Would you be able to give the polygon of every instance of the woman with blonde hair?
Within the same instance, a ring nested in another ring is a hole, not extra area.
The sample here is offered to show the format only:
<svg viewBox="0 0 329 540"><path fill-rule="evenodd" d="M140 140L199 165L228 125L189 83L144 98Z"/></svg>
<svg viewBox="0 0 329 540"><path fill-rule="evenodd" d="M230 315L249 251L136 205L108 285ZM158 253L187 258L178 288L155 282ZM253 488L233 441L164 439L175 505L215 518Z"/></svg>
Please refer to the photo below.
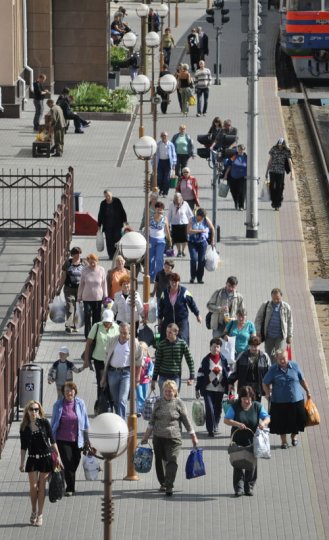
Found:
<svg viewBox="0 0 329 540"><path fill-rule="evenodd" d="M91 252L87 257L88 266L83 269L81 274L81 278L78 290L77 299L79 301L83 301L84 306L85 324L85 337L87 338L92 325L101 320L101 312L102 300L109 295L107 295L107 286L105 269L99 265L99 259L97 255Z"/></svg>
<svg viewBox="0 0 329 540"><path fill-rule="evenodd" d="M130 277L129 270L125 268L125 260L122 255L118 255L115 259L115 267L109 270L107 274L107 286L108 294L111 299L114 299L115 294L121 290L121 287L119 283L121 277L126 276Z"/></svg>
<svg viewBox="0 0 329 540"><path fill-rule="evenodd" d="M189 107L188 103L188 99L191 93L191 88L193 83L188 64L182 64L180 70L177 75L177 84L178 90L181 96L182 106L182 113L186 116L188 115Z"/></svg>
<svg viewBox="0 0 329 540"><path fill-rule="evenodd" d="M178 467L177 462L182 443L181 423L182 423L191 437L193 446L197 446L198 440L190 420L188 416L186 407L182 400L178 397L178 390L175 381L168 380L163 383L163 397L156 402L153 411L151 419L140 444L146 444L152 432L153 434L153 443L155 458L156 473L160 486L160 491L165 491L167 496L172 496L174 484Z"/></svg>
<svg viewBox="0 0 329 540"><path fill-rule="evenodd" d="M52 455L53 450L57 456L57 463L62 466L61 458L49 423L45 416L44 410L39 402L35 400L30 400L24 408L23 418L20 428L21 456L20 464L19 468L21 472L27 472L29 477L30 491L30 496L32 508L30 519L31 526L42 526L43 520L42 516L45 498L45 485L49 475L53 468ZM28 450L28 457L25 464L26 452Z"/></svg>

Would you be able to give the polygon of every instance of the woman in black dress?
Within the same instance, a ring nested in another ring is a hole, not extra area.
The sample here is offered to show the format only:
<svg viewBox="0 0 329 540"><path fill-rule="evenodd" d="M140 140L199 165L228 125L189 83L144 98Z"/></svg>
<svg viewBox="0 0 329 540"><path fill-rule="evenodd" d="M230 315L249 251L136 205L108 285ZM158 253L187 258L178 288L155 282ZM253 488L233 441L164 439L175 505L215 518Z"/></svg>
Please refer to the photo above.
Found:
<svg viewBox="0 0 329 540"><path fill-rule="evenodd" d="M41 405L38 401L32 400L25 407L22 422L20 428L21 452L21 460L19 468L21 472L28 472L30 487L30 494L32 509L30 520L31 525L38 526L42 526L42 515L45 498L45 485L49 475L53 468L52 457L52 450L57 454L57 462L61 467L62 464L57 446L54 439L49 422L45 417L44 411ZM25 458L28 449L28 457L25 465Z"/></svg>

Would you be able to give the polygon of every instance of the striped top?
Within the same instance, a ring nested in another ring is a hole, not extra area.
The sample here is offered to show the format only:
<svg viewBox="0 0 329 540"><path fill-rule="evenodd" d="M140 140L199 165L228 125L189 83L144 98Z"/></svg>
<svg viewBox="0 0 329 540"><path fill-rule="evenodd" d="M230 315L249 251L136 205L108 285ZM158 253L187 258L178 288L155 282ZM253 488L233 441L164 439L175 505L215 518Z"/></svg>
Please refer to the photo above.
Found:
<svg viewBox="0 0 329 540"><path fill-rule="evenodd" d="M182 359L185 357L190 373L189 379L194 379L194 361L188 346L184 340L179 338L174 342L170 342L167 338L161 341L156 351L155 364L152 380L157 380L158 375L175 375L181 376L182 366Z"/></svg>

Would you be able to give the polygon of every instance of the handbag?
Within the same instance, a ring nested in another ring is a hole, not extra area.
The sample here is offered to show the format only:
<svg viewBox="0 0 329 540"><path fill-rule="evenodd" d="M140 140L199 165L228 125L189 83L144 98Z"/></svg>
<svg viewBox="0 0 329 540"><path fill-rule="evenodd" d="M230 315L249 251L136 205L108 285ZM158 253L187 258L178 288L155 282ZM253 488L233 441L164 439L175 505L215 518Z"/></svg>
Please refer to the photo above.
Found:
<svg viewBox="0 0 329 540"><path fill-rule="evenodd" d="M197 102L196 97L193 95L191 95L188 99L188 105L191 106L195 106Z"/></svg>
<svg viewBox="0 0 329 540"><path fill-rule="evenodd" d="M193 401L192 406L192 417L194 422L196 426L200 427L204 425L205 421L205 408L203 402L199 399L197 399Z"/></svg>
<svg viewBox="0 0 329 540"><path fill-rule="evenodd" d="M319 413L315 404L311 398L307 398L305 405L306 417L306 421L305 425L306 427L310 427L315 426L320 424L320 417Z"/></svg>
<svg viewBox="0 0 329 540"><path fill-rule="evenodd" d="M270 440L269 436L270 430L268 429L261 429L257 428L254 437L253 441L254 455L257 458L270 459L271 457L270 444Z"/></svg>
<svg viewBox="0 0 329 540"><path fill-rule="evenodd" d="M104 251L104 239L103 232L100 230L99 230L96 235L96 249L99 253L100 252Z"/></svg>
<svg viewBox="0 0 329 540"><path fill-rule="evenodd" d="M234 468L243 469L247 470L252 471L256 465L256 458L254 455L253 444L245 446L241 446L234 442L234 435L239 431L243 431L240 429L236 429L233 433L231 437L231 441L228 449L229 459L231 464ZM253 431L248 428L245 429L249 430L254 436Z"/></svg>
<svg viewBox="0 0 329 540"><path fill-rule="evenodd" d="M289 161L287 157L285 159L285 165L284 163L285 171L288 175L289 174L291 173L291 169Z"/></svg>
<svg viewBox="0 0 329 540"><path fill-rule="evenodd" d="M193 448L190 452L185 467L186 479L191 479L206 475L205 467L203 459L203 448Z"/></svg>
<svg viewBox="0 0 329 540"><path fill-rule="evenodd" d="M212 312L208 312L206 315L205 320L206 328L210 330L211 328L211 322Z"/></svg>
<svg viewBox="0 0 329 540"><path fill-rule="evenodd" d="M147 473L151 470L152 466L153 458L153 451L150 445L147 447L138 445L133 455L133 462L135 470L139 473Z"/></svg>
<svg viewBox="0 0 329 540"><path fill-rule="evenodd" d="M265 321L267 308L269 304L269 301L267 301L265 305L265 306L262 319L261 327L260 332L260 336L263 343L265 340Z"/></svg>
<svg viewBox="0 0 329 540"><path fill-rule="evenodd" d="M220 182L218 188L218 196L224 198L226 198L229 191L229 186L227 182Z"/></svg>
<svg viewBox="0 0 329 540"><path fill-rule="evenodd" d="M144 420L148 421L151 419L154 407L156 402L159 398L154 391L151 391L148 397L146 398L142 412L142 416Z"/></svg>
<svg viewBox="0 0 329 540"><path fill-rule="evenodd" d="M64 483L62 471L60 467L58 465L51 474L49 485L48 494L50 502L57 502L57 501L62 499L63 495L64 487Z"/></svg>
<svg viewBox="0 0 329 540"><path fill-rule="evenodd" d="M265 180L262 187L260 198L262 202L270 202L271 199L270 194L270 188L269 190L270 183L266 180Z"/></svg>
<svg viewBox="0 0 329 540"><path fill-rule="evenodd" d="M97 480L98 476L98 474L101 469L99 462L95 455L91 454L83 455L83 459L82 463L86 480L88 481L92 481Z"/></svg>

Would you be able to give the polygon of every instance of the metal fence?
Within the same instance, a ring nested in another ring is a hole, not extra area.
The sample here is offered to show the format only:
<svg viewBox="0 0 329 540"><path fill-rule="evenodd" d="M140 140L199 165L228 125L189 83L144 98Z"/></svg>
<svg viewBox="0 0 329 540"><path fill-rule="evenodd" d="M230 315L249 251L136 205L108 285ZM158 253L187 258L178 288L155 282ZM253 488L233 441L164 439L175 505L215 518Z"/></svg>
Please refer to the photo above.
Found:
<svg viewBox="0 0 329 540"><path fill-rule="evenodd" d="M17 397L18 387L18 371L24 364L34 360L48 312L48 307L56 292L61 275L61 271L72 237L74 219L73 171L72 167L66 175L50 175L48 179L48 186L57 193L57 183L61 190L60 201L51 219L46 216L45 211L41 206L34 204L34 215L29 211L23 214L22 220L18 215L12 216L7 212L6 219L0 222L1 235L11 234L15 231L21 236L23 231L28 231L40 235L40 227L48 222L48 227L34 261L33 266L25 283L6 330L0 339L0 455L5 443L14 414L14 408ZM28 182L33 193L32 199L41 200L40 190L45 190L47 183L46 177L28 175L17 176L15 182L12 174L6 178L3 174L0 179L0 192L5 183L5 190L11 185L13 189L23 189L20 181L23 177ZM26 196L20 200L32 200L26 183L24 189ZM9 194L8 199L13 200L13 195ZM42 217L35 210L41 210ZM45 201L48 196L42 195Z"/></svg>

